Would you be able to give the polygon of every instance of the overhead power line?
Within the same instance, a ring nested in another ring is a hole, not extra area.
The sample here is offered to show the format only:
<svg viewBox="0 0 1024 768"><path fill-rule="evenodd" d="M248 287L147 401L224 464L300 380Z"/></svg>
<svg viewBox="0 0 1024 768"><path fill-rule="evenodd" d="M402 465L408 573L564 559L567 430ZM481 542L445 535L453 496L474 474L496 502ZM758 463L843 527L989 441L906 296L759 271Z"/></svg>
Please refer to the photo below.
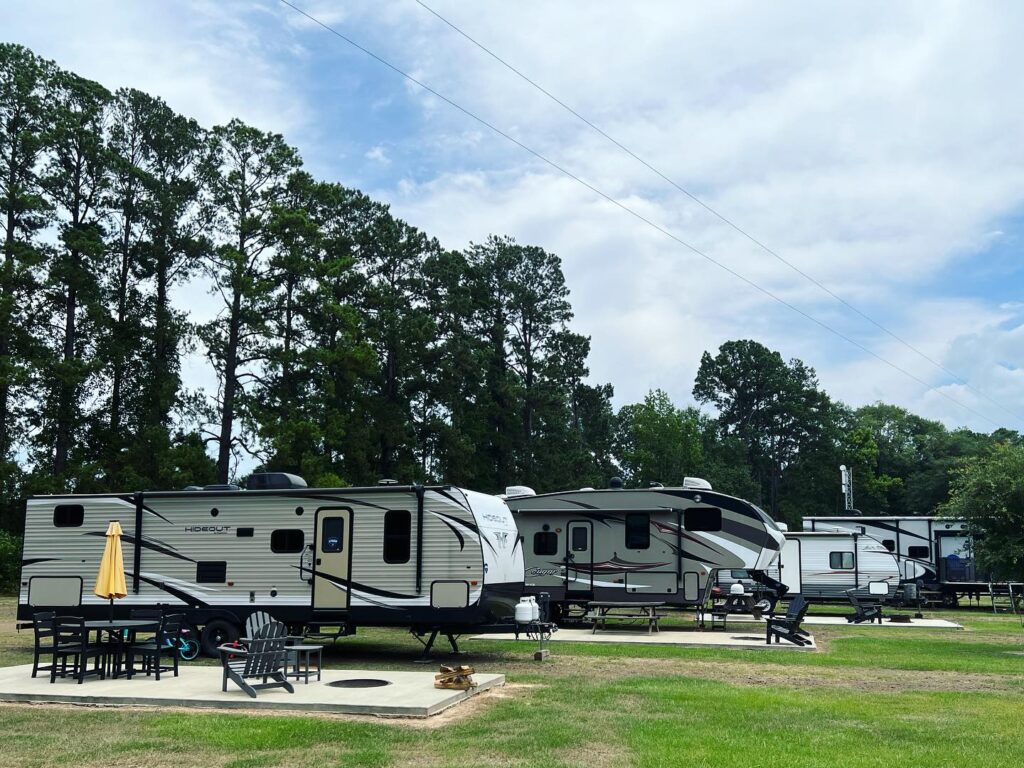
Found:
<svg viewBox="0 0 1024 768"><path fill-rule="evenodd" d="M743 237L810 282L851 311L959 383L1024 424L1024 418L1013 410L974 386L950 369L837 294L822 283L741 227L629 148L579 112L441 14L421 0L413 0L420 6L461 36L586 125L602 137Z"/></svg>
<svg viewBox="0 0 1024 768"><path fill-rule="evenodd" d="M813 316L704 252L615 198L574 174L570 171L461 105L326 23L287 0L278 0L283 4L304 17L476 122L510 142L608 202L726 272L782 305L896 371L936 393L955 405L997 428L1001 425L960 401Z"/></svg>

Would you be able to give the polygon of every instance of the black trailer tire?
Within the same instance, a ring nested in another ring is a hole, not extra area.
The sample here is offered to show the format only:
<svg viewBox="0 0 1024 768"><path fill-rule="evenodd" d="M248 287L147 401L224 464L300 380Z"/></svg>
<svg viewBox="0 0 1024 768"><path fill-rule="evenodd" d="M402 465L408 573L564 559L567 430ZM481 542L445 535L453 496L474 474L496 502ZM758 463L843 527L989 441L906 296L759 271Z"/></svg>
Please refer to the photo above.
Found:
<svg viewBox="0 0 1024 768"><path fill-rule="evenodd" d="M240 636L240 630L235 624L223 619L214 619L204 626L201 635L201 648L204 654L211 657L216 657L220 654L217 649L220 645L238 640Z"/></svg>

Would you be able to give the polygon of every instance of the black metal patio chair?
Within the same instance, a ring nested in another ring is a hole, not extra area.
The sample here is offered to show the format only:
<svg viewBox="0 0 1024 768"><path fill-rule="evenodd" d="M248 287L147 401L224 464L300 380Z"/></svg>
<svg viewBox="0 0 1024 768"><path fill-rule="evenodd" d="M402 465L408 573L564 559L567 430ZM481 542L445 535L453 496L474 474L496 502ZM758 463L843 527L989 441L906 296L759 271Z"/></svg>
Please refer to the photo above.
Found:
<svg viewBox="0 0 1024 768"><path fill-rule="evenodd" d="M72 660L72 675L81 685L86 675L96 675L104 680L108 649L103 644L89 644L89 631L85 625L85 621L82 617L58 616L54 618L54 643L50 676L50 683L55 683L57 677L67 677L68 660ZM95 661L92 669L87 668L90 658Z"/></svg>
<svg viewBox="0 0 1024 768"><path fill-rule="evenodd" d="M249 697L256 698L256 690L278 687L282 687L290 693L294 693L294 688L288 681L286 675L286 653L287 627L279 622L271 622L260 627L252 638L245 652L231 646L220 646L223 669L223 677L222 690L226 692L229 679L236 683ZM261 683L249 682L262 679Z"/></svg>
<svg viewBox="0 0 1024 768"><path fill-rule="evenodd" d="M130 680L135 673L135 661L137 656L141 661L141 671L147 676L153 674L158 682L162 672L172 671L176 678L179 674L179 652L182 630L186 623L184 614L171 614L161 618L154 636L150 639L132 643L125 648L127 676ZM164 657L169 657L171 663L163 664Z"/></svg>
<svg viewBox="0 0 1024 768"><path fill-rule="evenodd" d="M799 595L790 601L786 615L781 617L770 616L767 621L766 632L766 643L770 645L774 636L776 643L783 639L800 646L805 646L811 644L810 633L800 627L806 615L809 605L803 595Z"/></svg>

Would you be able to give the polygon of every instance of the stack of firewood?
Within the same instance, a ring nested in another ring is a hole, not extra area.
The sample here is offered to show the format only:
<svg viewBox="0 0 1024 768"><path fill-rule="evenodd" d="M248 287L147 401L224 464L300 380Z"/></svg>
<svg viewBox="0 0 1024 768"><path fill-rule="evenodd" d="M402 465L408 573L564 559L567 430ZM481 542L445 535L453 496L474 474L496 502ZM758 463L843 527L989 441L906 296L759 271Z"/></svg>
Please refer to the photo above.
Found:
<svg viewBox="0 0 1024 768"><path fill-rule="evenodd" d="M467 690L477 686L477 682L473 681L471 676L475 671L472 666L462 665L457 667L441 666L440 673L435 675L435 688L446 689Z"/></svg>

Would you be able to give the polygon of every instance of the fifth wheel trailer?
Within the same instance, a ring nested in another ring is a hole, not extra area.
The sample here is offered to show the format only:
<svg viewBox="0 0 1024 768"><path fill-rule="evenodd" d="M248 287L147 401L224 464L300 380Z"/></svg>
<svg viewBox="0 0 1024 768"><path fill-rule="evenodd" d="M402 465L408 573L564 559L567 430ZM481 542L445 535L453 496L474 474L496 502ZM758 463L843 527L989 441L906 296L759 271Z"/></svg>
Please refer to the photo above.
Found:
<svg viewBox="0 0 1024 768"><path fill-rule="evenodd" d="M507 499L522 537L526 569L526 594L546 593L562 613L592 601L627 602L659 602L678 607L695 607L704 601L718 569L746 569L761 575L775 562L784 536L772 519L752 503L704 488L655 488L639 489L586 489L544 494L510 495Z"/></svg>
<svg viewBox="0 0 1024 768"><path fill-rule="evenodd" d="M49 610L97 618L108 615L109 603L91 594L109 520L120 522L129 595L113 604L115 616L123 617L133 608L160 606L182 614L201 631L205 651L237 636L250 614L261 610L293 626L398 626L424 631L453 632L510 618L523 590L523 558L511 512L500 498L458 488L386 485L362 488L314 489L294 477L296 487L267 490L195 490L125 494L44 496L28 499L18 618L29 619L34 611Z"/></svg>

